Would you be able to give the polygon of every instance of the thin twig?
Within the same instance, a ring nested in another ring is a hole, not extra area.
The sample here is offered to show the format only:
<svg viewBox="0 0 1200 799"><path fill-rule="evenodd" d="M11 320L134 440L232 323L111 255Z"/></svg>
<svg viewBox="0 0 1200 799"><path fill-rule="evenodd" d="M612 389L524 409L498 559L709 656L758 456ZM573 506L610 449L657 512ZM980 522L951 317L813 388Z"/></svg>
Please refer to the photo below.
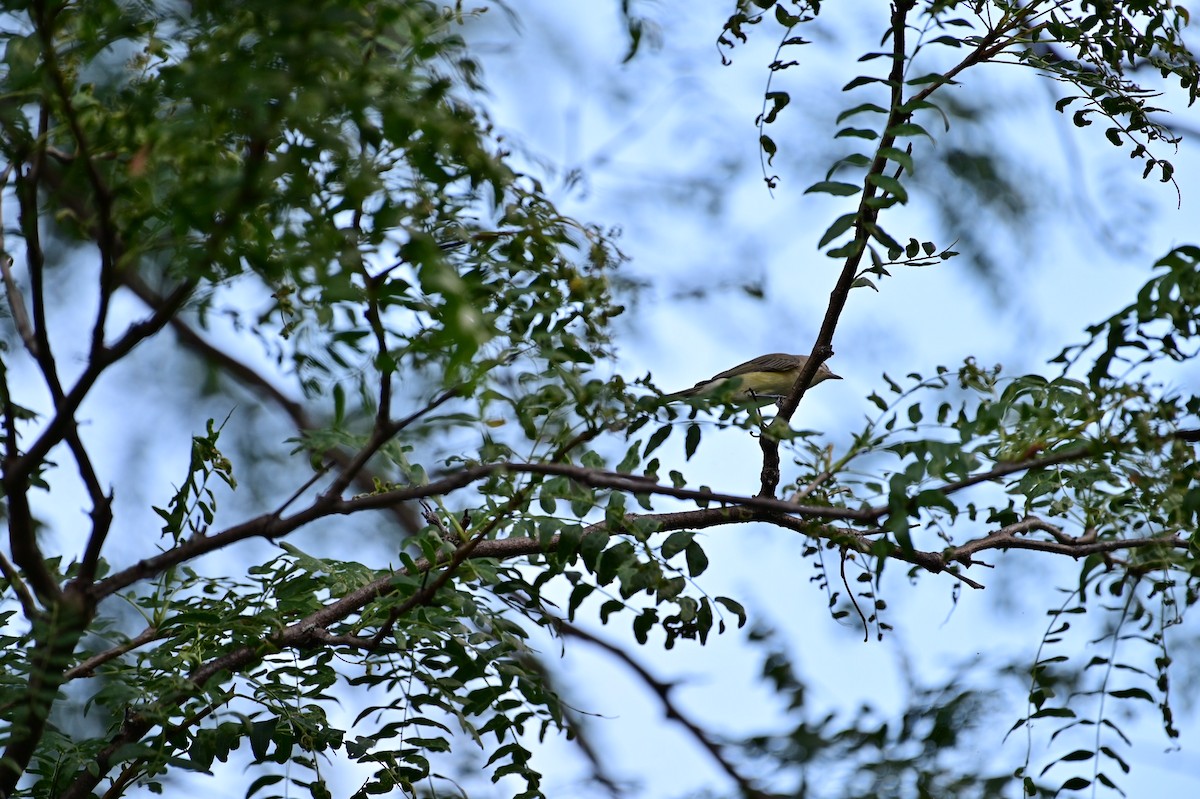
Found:
<svg viewBox="0 0 1200 799"><path fill-rule="evenodd" d="M13 260L4 249L3 233L0 228L0 270L3 276L7 299L14 325L27 351L36 359L38 355L38 347L33 327L20 290L11 271ZM4 180L0 182L0 194L2 194L4 185L7 181L7 169Z"/></svg>
<svg viewBox="0 0 1200 799"><path fill-rule="evenodd" d="M137 635L118 645L111 648L95 654L64 672L64 678L68 680L83 677L89 677L94 675L96 668L145 644L165 637L155 626L148 626Z"/></svg>

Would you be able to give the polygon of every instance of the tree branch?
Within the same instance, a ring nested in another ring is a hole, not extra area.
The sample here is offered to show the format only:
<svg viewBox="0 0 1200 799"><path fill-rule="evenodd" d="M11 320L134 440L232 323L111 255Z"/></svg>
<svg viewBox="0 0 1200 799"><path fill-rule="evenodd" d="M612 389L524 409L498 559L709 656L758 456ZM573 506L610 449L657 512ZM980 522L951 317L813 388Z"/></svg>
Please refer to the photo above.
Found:
<svg viewBox="0 0 1200 799"><path fill-rule="evenodd" d="M882 150L895 144L894 126L911 114L902 108L905 62L905 38L907 14L915 5L915 0L895 0L892 6L890 34L893 40L892 64L889 77L891 97L887 122L873 161L864 179L864 186L856 216L855 233L851 248L831 295L822 325L808 359L787 396L780 404L778 414L771 424L772 428L780 429L787 426L821 365L833 354L832 340L863 256L874 231L880 208L873 202L878 189L871 179L883 174L888 161ZM779 439L767 431L759 440L763 456L759 497L774 497L780 478Z"/></svg>
<svg viewBox="0 0 1200 799"><path fill-rule="evenodd" d="M137 635L118 645L97 653L64 672L65 681L81 677L92 677L99 666L155 640L159 640L165 636L154 626L147 626Z"/></svg>
<svg viewBox="0 0 1200 799"><path fill-rule="evenodd" d="M1185 550L1190 546L1190 542L1178 536L1155 536L1132 539L1128 538L1111 538L1099 539L1093 533L1079 538L1073 538L1064 534L1059 528L1036 517L1028 517L1022 521L999 529L989 534L946 550L944 557L967 565L971 564L973 556L979 552L989 550L1019 549L1037 551L1068 556L1077 559L1093 554L1158 547ZM1022 534L1037 530L1049 533L1055 540L1028 538Z"/></svg>
<svg viewBox="0 0 1200 799"><path fill-rule="evenodd" d="M645 495L662 495L704 503L721 503L727 506L777 515L766 520L777 520L789 516L818 521L843 521L874 525L891 510L887 504L859 509L794 503L769 497L737 495L677 487L657 482L650 478L566 464L510 462L467 466L452 474L422 486L411 486L345 499L324 493L306 508L288 517L265 514L211 535L195 536L155 556L143 560L98 582L91 590L91 595L98 600L163 570L240 541L256 537L279 538L321 518L370 510L385 510L398 504L451 493L495 474L534 474L565 477L581 485ZM1002 464L989 471L934 488L947 494L1010 474L1083 458L1092 453L1090 447L1080 447L1024 461ZM698 513L714 513L713 518L722 519L729 508L716 508ZM917 563L926 569L934 564Z"/></svg>
<svg viewBox="0 0 1200 799"><path fill-rule="evenodd" d="M193 693L223 674L233 674L252 666L283 649L307 650L315 646L337 645L371 651L379 645L377 637L333 635L326 628L362 610L368 603L397 591L396 576L411 576L449 565L436 584L422 590L397 607L398 615L432 600L437 590L449 580L457 566L469 558L512 558L555 550L562 538L556 535L547 542L532 538L483 539L477 534L468 544L434 561L420 559L413 570L403 569L386 574L336 600L259 643L238 648L195 669L187 680ZM940 552L892 550L887 556L908 562L934 573L947 572L976 589L983 586L947 568L953 562L971 565L971 555L986 549L1003 548L1037 549L1078 557L1094 552L1153 546L1187 547L1189 543L1180 538L1118 539L1072 543L1037 541L1017 537L1013 532L1037 526L1030 523L1005 529L980 540ZM649 520L659 523L659 531L694 529L754 521L768 522L868 552L873 542L857 531L839 529L824 537L813 529L815 523L772 511L744 506L652 515L630 515L625 518L626 525ZM138 740L155 725L147 714L131 714L110 744L96 756L95 769L82 771L63 798L84 797L104 777L117 750ZM582 535L619 532L603 522L586 527ZM159 705L180 705L189 694L161 698ZM501 512L489 524L489 530L504 516ZM107 580L96 585L96 590L106 587Z"/></svg>
<svg viewBox="0 0 1200 799"><path fill-rule="evenodd" d="M888 161L884 151L895 146L895 126L911 118L913 111L946 81L931 83L906 102L902 96L905 84L907 15L915 6L915 0L894 0L889 32L892 39L892 63L888 81L891 91L888 117L873 160L864 178L863 188L854 226L855 234L843 267L831 295L823 322L806 364L799 374L788 395L780 404L778 413L770 427L780 431L787 426L821 365L834 353L832 343L837 326L870 241L877 231L877 223L881 207L877 199L878 187L872 179L884 174ZM970 66L987 60L1025 35L1023 31L1010 38L1003 39L1004 34L1018 23L1014 20L987 32L967 57L945 74L947 80ZM763 461L758 496L774 497L780 479L779 436L768 432L759 438ZM902 167L897 167L896 178L903 172Z"/></svg>
<svg viewBox="0 0 1200 799"><path fill-rule="evenodd" d="M0 551L0 573L9 583L16 595L26 618L32 620L39 613L36 601L13 564Z"/></svg>
<svg viewBox="0 0 1200 799"><path fill-rule="evenodd" d="M96 203L98 236L96 242L101 258L99 289L99 305L93 327L90 360L99 357L104 349L104 334L111 297L115 287L115 267L118 254L118 238L113 219L113 196L92 155L87 135L74 108L70 89L58 60L58 53L54 37L52 16L44 0L33 3L33 20L42 45L43 62L61 106L61 111L76 145L76 156L81 159Z"/></svg>
<svg viewBox="0 0 1200 799"><path fill-rule="evenodd" d="M723 748L713 737L679 709L671 695L677 684L664 682L657 679L640 663L621 648L599 638L564 619L554 619L554 628L562 635L580 639L607 652L623 662L657 696L667 718L676 722L704 749L718 766L738 787L741 796L747 799L768 799L777 795L765 793L754 786L753 782L739 771L725 755Z"/></svg>
<svg viewBox="0 0 1200 799"><path fill-rule="evenodd" d="M180 317L175 315L169 324L183 347L203 359L214 363L249 390L270 401L285 413L299 432L303 433L315 430L317 426L300 403L290 398L257 370L210 343ZM164 300L134 273L122 274L123 283L151 309L159 308ZM414 535L421 527L419 516L408 505L398 504L389 509L403 529ZM321 454L322 458L331 461L343 472L350 470L354 459L354 455L336 447ZM374 491L377 475L363 465L353 471L353 484L363 491ZM426 413L433 408L425 408L422 413ZM408 424L416 420L410 417Z"/></svg>

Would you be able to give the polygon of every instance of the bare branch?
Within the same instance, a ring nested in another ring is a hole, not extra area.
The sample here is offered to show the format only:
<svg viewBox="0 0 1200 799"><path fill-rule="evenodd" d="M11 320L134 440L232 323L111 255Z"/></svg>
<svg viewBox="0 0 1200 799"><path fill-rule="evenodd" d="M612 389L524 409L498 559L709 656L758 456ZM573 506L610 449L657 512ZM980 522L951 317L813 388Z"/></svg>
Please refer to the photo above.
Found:
<svg viewBox="0 0 1200 799"><path fill-rule="evenodd" d="M83 585L90 585L94 579L98 566L102 549L113 520L112 504L113 496L110 491L107 495L101 486L90 457L78 433L77 427L73 419L67 429L65 437L81 478L92 503L90 514L92 526L80 565L77 581Z"/></svg>
<svg viewBox="0 0 1200 799"><path fill-rule="evenodd" d="M111 297L115 287L115 267L119 252L118 236L113 219L113 194L92 156L89 142L73 103L72 92L59 62L55 39L53 13L44 2L34 2L32 15L36 30L41 40L43 61L61 105L60 111L76 143L76 157L82 159L95 202L98 234L96 241L101 257L99 305L93 327L90 359L96 359L104 349L104 333Z"/></svg>
<svg viewBox="0 0 1200 799"><path fill-rule="evenodd" d="M1060 529L1035 517L1028 517L1021 521L947 550L945 558L969 565L973 556L979 552L989 550L1022 549L1064 555L1077 559L1093 554L1149 548L1160 548L1186 550L1190 542L1178 536L1154 536L1139 538L1098 538L1092 530L1078 539L1064 535ZM1022 534L1036 530L1048 532L1055 540L1049 540L1028 537Z"/></svg>
<svg viewBox="0 0 1200 799"><path fill-rule="evenodd" d="M1097 453L1097 446L1093 444L1086 444L1068 448L1044 456L1022 460L1002 463L988 471L937 486L933 486L931 490L938 491L947 496L967 488L1020 472L1029 471L1072 461L1082 460ZM889 512L889 505L877 505L867 512L872 519L879 519Z"/></svg>
<svg viewBox="0 0 1200 799"><path fill-rule="evenodd" d="M457 395L461 392L457 386L444 391L421 408L403 419L391 423L377 424L368 442L356 453L352 456L328 489L323 493L323 497L330 498L338 496L347 489L367 463L391 438L411 424Z"/></svg>
<svg viewBox="0 0 1200 799"><path fill-rule="evenodd" d="M39 436L12 468L12 473L17 476L26 477L36 469L50 449L63 440L69 427L75 426L73 415L103 371L126 355L137 345L162 329L190 296L196 285L196 281L188 280L179 285L165 301L163 307L157 310L147 318L131 325L119 339L95 358L91 359L72 389L56 402L55 415Z"/></svg>
<svg viewBox="0 0 1200 799"><path fill-rule="evenodd" d="M666 718L677 722L709 755L718 766L738 787L741 796L747 799L768 799L776 795L765 793L757 788L749 778L739 772L732 762L726 757L723 747L706 731L681 710L671 696L677 684L664 682L656 678L639 662L623 649L599 638L564 619L556 619L553 626L562 635L577 638L604 650L624 663L657 697L663 708Z"/></svg>
<svg viewBox="0 0 1200 799"><path fill-rule="evenodd" d="M754 519L760 521L765 521L810 537L828 540L838 545L866 555L871 555L875 552L874 541L867 537L866 533L843 527L835 527L811 520L785 515L773 515L768 517ZM984 589L983 585L948 567L947 560L944 553L918 550L908 551L898 547L890 552L887 557L914 565L934 574L945 573L975 589Z"/></svg>

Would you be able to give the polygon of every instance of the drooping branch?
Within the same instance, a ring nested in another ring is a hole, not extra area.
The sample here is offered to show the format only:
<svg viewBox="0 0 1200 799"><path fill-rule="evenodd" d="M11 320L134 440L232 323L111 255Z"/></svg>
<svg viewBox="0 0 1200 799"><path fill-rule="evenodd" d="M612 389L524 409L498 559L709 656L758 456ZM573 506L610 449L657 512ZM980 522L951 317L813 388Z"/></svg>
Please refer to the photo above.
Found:
<svg viewBox="0 0 1200 799"><path fill-rule="evenodd" d="M658 699L667 718L676 722L704 749L718 766L738 787L741 796L747 799L770 799L776 795L760 791L747 776L742 774L726 755L724 749L711 733L705 730L687 714L682 712L672 696L676 683L663 682L652 675L648 669L623 649L599 638L585 630L563 619L556 619L553 627L562 635L580 639L607 652L621 661L635 674Z"/></svg>

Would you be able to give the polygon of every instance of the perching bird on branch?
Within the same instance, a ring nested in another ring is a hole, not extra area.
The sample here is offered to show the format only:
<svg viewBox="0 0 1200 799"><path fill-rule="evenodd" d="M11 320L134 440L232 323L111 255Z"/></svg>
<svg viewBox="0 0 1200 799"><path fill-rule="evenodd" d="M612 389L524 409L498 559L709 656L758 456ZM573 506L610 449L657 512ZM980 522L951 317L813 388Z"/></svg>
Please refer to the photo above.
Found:
<svg viewBox="0 0 1200 799"><path fill-rule="evenodd" d="M782 353L770 353L753 359L697 383L691 388L665 395L663 399L669 401L718 395L732 387L732 393L728 395L731 402L764 405L782 398L787 395L809 358L805 355L794 355ZM810 387L828 379L842 379L822 363L811 380Z"/></svg>

